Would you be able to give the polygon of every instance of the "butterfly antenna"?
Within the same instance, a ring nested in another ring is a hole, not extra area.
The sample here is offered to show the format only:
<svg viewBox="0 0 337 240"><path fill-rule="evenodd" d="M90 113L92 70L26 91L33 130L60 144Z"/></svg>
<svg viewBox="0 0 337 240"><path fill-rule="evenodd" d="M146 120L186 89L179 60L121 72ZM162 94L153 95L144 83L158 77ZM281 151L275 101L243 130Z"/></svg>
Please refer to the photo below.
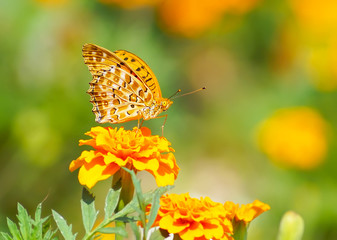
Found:
<svg viewBox="0 0 337 240"><path fill-rule="evenodd" d="M180 92L181 92L181 89L178 89L173 95L168 98L169 99L171 99L172 98Z"/></svg>
<svg viewBox="0 0 337 240"><path fill-rule="evenodd" d="M202 90L205 90L206 88L207 87L204 87L200 88L194 91L182 94L182 95L177 96L173 98L172 99L188 95L193 94ZM176 95L177 93L181 91L180 88L172 97Z"/></svg>

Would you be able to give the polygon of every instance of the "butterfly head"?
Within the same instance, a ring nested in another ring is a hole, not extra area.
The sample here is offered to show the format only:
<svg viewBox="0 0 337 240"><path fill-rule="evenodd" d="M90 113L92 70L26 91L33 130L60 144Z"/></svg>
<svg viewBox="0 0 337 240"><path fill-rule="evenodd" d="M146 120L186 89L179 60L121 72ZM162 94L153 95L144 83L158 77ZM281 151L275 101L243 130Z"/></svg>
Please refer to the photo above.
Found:
<svg viewBox="0 0 337 240"><path fill-rule="evenodd" d="M171 105L171 104L174 102L169 99L165 98L163 99L162 100L160 106L162 110L162 111L166 111Z"/></svg>

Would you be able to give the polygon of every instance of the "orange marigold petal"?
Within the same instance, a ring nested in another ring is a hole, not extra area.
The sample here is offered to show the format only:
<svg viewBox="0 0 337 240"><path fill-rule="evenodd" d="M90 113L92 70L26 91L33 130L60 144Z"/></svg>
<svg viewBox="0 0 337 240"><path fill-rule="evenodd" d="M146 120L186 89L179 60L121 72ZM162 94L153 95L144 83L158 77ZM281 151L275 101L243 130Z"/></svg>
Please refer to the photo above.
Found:
<svg viewBox="0 0 337 240"><path fill-rule="evenodd" d="M132 159L129 160L132 161L134 168L140 171L145 170L149 170L153 172L157 170L159 167L159 161L156 159L145 159L144 158L142 162L141 160L143 159L137 159L138 160Z"/></svg>
<svg viewBox="0 0 337 240"><path fill-rule="evenodd" d="M95 158L95 152L93 151L83 151L80 156L75 160L72 161L69 167L69 169L71 172L82 166L85 162L90 162L91 160L91 159Z"/></svg>
<svg viewBox="0 0 337 240"><path fill-rule="evenodd" d="M144 137L145 136L151 136L151 130L149 128L143 127L140 129ZM137 131L137 128L136 127L133 129Z"/></svg>
<svg viewBox="0 0 337 240"><path fill-rule="evenodd" d="M116 164L122 167L126 165L128 161L127 160L126 158L125 160L120 158L115 155L108 152L105 156L104 154L104 160L105 164L115 163Z"/></svg>
<svg viewBox="0 0 337 240"><path fill-rule="evenodd" d="M184 240L194 240L195 238L202 237L204 234L204 230L202 225L198 222L191 222L189 228L185 229L186 230L182 232L178 235Z"/></svg>
<svg viewBox="0 0 337 240"><path fill-rule="evenodd" d="M173 233L177 233L182 231L188 227L189 227L189 224L186 222L178 221L170 215L165 215L159 222L159 226L163 229L165 229L169 231L167 232Z"/></svg>
<svg viewBox="0 0 337 240"><path fill-rule="evenodd" d="M265 204L258 200L253 201L255 202L249 204L243 205L238 209L236 215L236 219L241 220L247 223L251 222L251 221L257 217L262 213L270 209L270 206L267 204Z"/></svg>
<svg viewBox="0 0 337 240"><path fill-rule="evenodd" d="M221 238L224 234L224 230L219 220L214 219L210 219L209 221L202 223L203 225L204 230L204 234L206 238L206 239Z"/></svg>
<svg viewBox="0 0 337 240"><path fill-rule="evenodd" d="M109 178L112 175L108 173L104 173L105 169L106 171L107 166L100 164L94 164L97 160L97 162L101 162L103 160L98 159L94 159L96 160L93 160L90 167L88 167L84 165L80 168L78 176L79 181L81 185L85 185L86 186L90 189L91 188L99 181Z"/></svg>

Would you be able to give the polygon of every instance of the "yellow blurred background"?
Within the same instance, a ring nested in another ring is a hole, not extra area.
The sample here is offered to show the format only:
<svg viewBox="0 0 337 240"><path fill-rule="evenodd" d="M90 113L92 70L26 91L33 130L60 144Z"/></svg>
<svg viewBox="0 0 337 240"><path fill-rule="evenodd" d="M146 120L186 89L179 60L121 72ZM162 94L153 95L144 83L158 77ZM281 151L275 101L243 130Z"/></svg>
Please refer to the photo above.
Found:
<svg viewBox="0 0 337 240"><path fill-rule="evenodd" d="M333 0L211 0L205 1L181 0L1 0L0 5L0 45L1 99L2 105L0 124L0 230L6 230L6 216L15 219L17 201L31 212L44 199L44 215L49 215L52 207L72 223L75 231L82 232L79 201L82 192L75 173L69 173L68 165L86 147L79 147L78 142L91 127L96 126L87 91L91 76L82 59L81 48L84 43L93 43L111 50L125 49L141 57L151 68L158 78L164 97L169 97L179 88L183 93L205 86L207 90L175 100L169 111L164 133L176 151L175 155L181 170L172 193L190 192L192 197L207 196L218 202L232 201L245 204L257 199L269 204L272 209L253 222L249 230L249 240L275 239L281 215L290 209L302 215L306 224L304 240L337 239L337 177L336 147L337 107L337 2ZM101 208L109 183L105 181L96 185L94 191L97 197L97 206ZM143 123L155 134L161 134L162 119L155 119ZM154 180L146 174L141 173L144 189L155 188ZM137 125L136 121L117 125L130 129Z"/></svg>

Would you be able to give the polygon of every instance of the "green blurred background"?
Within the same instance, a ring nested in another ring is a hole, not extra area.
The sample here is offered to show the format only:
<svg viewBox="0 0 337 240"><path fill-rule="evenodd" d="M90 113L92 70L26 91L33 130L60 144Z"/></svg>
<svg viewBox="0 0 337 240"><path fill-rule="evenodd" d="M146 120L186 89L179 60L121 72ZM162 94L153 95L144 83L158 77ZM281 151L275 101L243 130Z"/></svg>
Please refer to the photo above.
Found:
<svg viewBox="0 0 337 240"><path fill-rule="evenodd" d="M169 110L164 133L176 151L175 155L181 170L173 191L177 193L190 192L192 197L207 196L218 202L232 201L242 204L258 199L270 205L272 209L254 220L249 230L249 239L275 239L281 216L288 210L294 210L303 216L306 225L304 239L337 239L336 121L337 77L337 3L333 0L286 0L212 0L204 1L182 0L14 0L0 0L0 45L1 99L2 105L0 123L0 230L6 230L6 216L15 219L17 201L31 212L44 199L44 214L49 215L52 207L73 224L74 231L82 231L79 201L81 192L76 173L70 173L68 167L71 160L76 159L85 147L78 147L78 140L85 138L84 133L96 124L87 92L91 76L82 59L81 48L84 43L93 43L111 50L125 49L141 57L151 68L158 78L164 98L170 96L178 89L187 92L205 86L208 90L174 100ZM312 120L299 113L299 124L283 124L282 118L272 127L260 127L280 109L297 111L297 106L304 106L316 113ZM94 190L100 208L109 185L108 180L96 185ZM155 134L161 134L162 118L143 123ZM155 188L155 183L151 176L141 173L144 188ZM268 143L279 146L279 155L269 152ZM301 166L288 162L295 155L302 159ZM278 129L267 140L263 140L270 128ZM135 121L122 125L129 129L137 125ZM308 122L311 127L295 130ZM313 140L308 145L307 137ZM286 143L277 143L281 138Z"/></svg>

